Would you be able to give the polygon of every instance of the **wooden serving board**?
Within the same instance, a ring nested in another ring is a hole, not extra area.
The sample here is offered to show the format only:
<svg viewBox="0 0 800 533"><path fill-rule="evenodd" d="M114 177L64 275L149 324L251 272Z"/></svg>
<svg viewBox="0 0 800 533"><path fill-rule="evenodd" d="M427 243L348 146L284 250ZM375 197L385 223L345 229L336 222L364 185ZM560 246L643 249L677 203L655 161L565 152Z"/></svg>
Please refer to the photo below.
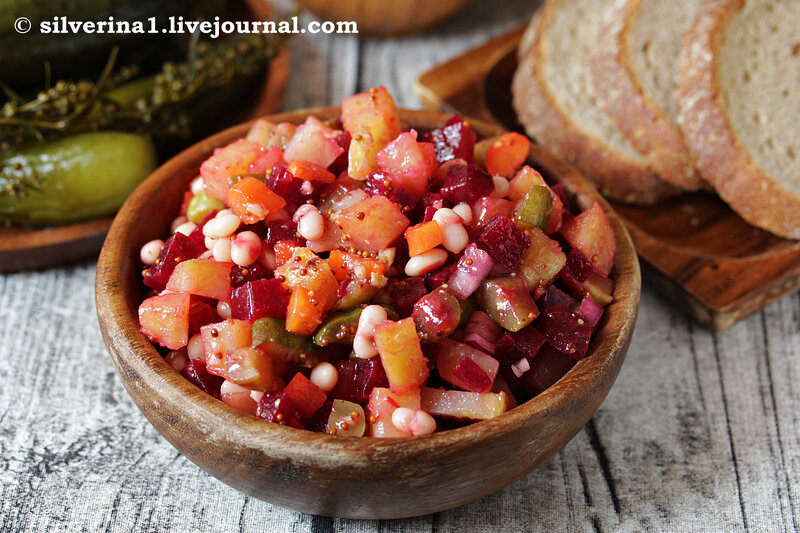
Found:
<svg viewBox="0 0 800 533"><path fill-rule="evenodd" d="M800 288L800 242L782 239L746 223L715 195L707 193L688 193L653 206L640 207L610 202L625 222L636 246L645 278L669 300L705 326L716 331L728 329L741 319L765 307L777 299ZM424 105L499 123L509 129L523 131L513 110L510 86L516 66L516 50L524 28L519 28L432 69L418 78L415 89Z"/></svg>

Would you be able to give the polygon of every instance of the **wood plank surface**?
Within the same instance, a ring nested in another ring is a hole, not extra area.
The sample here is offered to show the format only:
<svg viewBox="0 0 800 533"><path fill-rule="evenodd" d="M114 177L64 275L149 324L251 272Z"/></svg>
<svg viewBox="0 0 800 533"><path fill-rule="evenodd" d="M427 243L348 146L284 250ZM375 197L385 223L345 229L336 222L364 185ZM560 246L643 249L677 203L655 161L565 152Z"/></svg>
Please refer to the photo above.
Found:
<svg viewBox="0 0 800 533"><path fill-rule="evenodd" d="M593 420L551 461L511 486L472 504L434 515L396 521L353 521L303 515L248 498L205 474L165 442L129 400L107 357L96 321L93 299L94 263L89 261L65 268L0 276L0 532L274 531L328 533L333 532L433 532L622 531L797 531L800 520L800 349L800 294L789 295L723 333L710 333L667 304L651 287L644 286L636 334L617 382ZM528 0L507 0L503 2L474 2L463 12L426 35L381 41L339 36L301 35L293 41L292 74L284 108L334 104L352 92L383 83L403 106L420 107L411 87L416 76L438 63L519 24L531 15L537 4Z"/></svg>

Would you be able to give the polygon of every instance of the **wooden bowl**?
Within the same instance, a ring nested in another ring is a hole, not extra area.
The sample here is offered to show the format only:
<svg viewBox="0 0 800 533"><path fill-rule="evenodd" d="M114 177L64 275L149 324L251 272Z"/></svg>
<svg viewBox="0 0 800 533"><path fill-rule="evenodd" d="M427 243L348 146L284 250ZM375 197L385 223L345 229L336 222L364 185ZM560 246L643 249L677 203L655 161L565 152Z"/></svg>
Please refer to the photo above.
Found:
<svg viewBox="0 0 800 533"><path fill-rule="evenodd" d="M637 313L640 291L640 273L633 245L621 221L591 185L574 170L534 145L529 159L548 179L560 182L582 209L600 201L612 225L617 241L614 300L607 308L586 358L576 364L561 380L532 400L492 420L413 439L340 438L270 423L237 411L201 391L173 370L139 330L137 311L143 292L137 254L143 243L166 234L190 180L196 176L199 165L218 147L245 135L249 123L222 132L191 147L161 166L140 186L122 207L110 230L99 259L96 280L96 305L103 337L120 378L139 409L171 444L203 469L233 487L259 499L308 513L353 518L400 518L450 509L494 492L532 471L562 448L594 414L614 382L629 346ZM402 111L403 120L422 131L444 124L450 116L435 111ZM339 115L338 107L273 115L269 120L301 123L309 113L325 119ZM492 136L504 130L475 120L471 124L480 136Z"/></svg>
<svg viewBox="0 0 800 533"><path fill-rule="evenodd" d="M390 0L297 0L321 19L341 21L354 21L358 23L359 34L370 36L384 37L419 32L443 20L468 4L472 0L439 0L434 2L423 0L394 1Z"/></svg>

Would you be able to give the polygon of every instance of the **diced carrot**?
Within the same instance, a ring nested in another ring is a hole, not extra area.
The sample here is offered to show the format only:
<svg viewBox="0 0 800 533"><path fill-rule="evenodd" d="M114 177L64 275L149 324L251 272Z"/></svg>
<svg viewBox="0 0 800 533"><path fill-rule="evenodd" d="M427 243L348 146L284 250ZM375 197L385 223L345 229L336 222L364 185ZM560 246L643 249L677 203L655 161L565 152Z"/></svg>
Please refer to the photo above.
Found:
<svg viewBox="0 0 800 533"><path fill-rule="evenodd" d="M226 201L236 215L246 224L252 224L262 220L271 213L285 206L286 202L283 198L275 193L261 181L252 177L244 177L229 189L226 193Z"/></svg>
<svg viewBox="0 0 800 533"><path fill-rule="evenodd" d="M287 311L286 326L287 331L301 335L311 335L322 322L324 307L322 299L315 295L311 297L311 291L302 286L297 285L294 289L290 298Z"/></svg>
<svg viewBox="0 0 800 533"><path fill-rule="evenodd" d="M515 132L511 132L501 136L488 148L485 159L486 167L490 174L499 176L508 177L512 175L527 159L530 147L530 141L527 137Z"/></svg>
<svg viewBox="0 0 800 533"><path fill-rule="evenodd" d="M315 181L325 183L335 183L336 176L318 164L306 161L294 160L288 164L288 172L299 179L307 181Z"/></svg>
<svg viewBox="0 0 800 533"><path fill-rule="evenodd" d="M278 241L274 246L274 251L276 259L276 265L280 266L284 264L292 258L295 249L299 248L301 245L294 241Z"/></svg>
<svg viewBox="0 0 800 533"><path fill-rule="evenodd" d="M385 269L385 263L376 260L362 257L354 254L337 250L332 250L329 257L328 263L335 276L338 281L342 281L349 278L365 279L369 279L373 273L378 274L383 274Z"/></svg>
<svg viewBox="0 0 800 533"><path fill-rule="evenodd" d="M443 242L443 238L440 226L436 221L432 220L418 224L409 228L405 232L405 237L408 243L409 253L410 256L416 256L434 248Z"/></svg>

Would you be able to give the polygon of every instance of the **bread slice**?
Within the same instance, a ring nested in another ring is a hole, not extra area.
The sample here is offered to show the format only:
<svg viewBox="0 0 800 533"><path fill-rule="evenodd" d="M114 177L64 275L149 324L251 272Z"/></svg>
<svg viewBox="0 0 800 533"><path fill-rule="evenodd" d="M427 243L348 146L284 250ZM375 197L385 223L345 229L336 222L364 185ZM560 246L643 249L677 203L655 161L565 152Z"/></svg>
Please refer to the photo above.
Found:
<svg viewBox="0 0 800 533"><path fill-rule="evenodd" d="M651 167L662 179L686 190L697 190L703 185L693 157L677 124L678 109L674 93L677 85L677 63L683 32L689 27L695 16L710 0L622 0L613 7L606 27L601 32L591 62L591 73L598 102L616 124L620 131L637 150L646 156Z"/></svg>
<svg viewBox="0 0 800 533"><path fill-rule="evenodd" d="M795 25L800 18L800 2L792 0L719 0L703 10L686 36L679 60L679 123L697 159L701 173L714 187L723 200L748 222L780 236L796 239L800 237L800 100L796 91L800 83L800 36Z"/></svg>
<svg viewBox="0 0 800 533"><path fill-rule="evenodd" d="M614 124L596 102L589 71L589 56L613 0L549 0L535 15L520 46L520 64L512 81L513 102L520 121L539 144L573 165L588 178L592 179L606 196L628 203L651 204L676 193L677 189L661 180L648 166L648 162L622 135Z"/></svg>

